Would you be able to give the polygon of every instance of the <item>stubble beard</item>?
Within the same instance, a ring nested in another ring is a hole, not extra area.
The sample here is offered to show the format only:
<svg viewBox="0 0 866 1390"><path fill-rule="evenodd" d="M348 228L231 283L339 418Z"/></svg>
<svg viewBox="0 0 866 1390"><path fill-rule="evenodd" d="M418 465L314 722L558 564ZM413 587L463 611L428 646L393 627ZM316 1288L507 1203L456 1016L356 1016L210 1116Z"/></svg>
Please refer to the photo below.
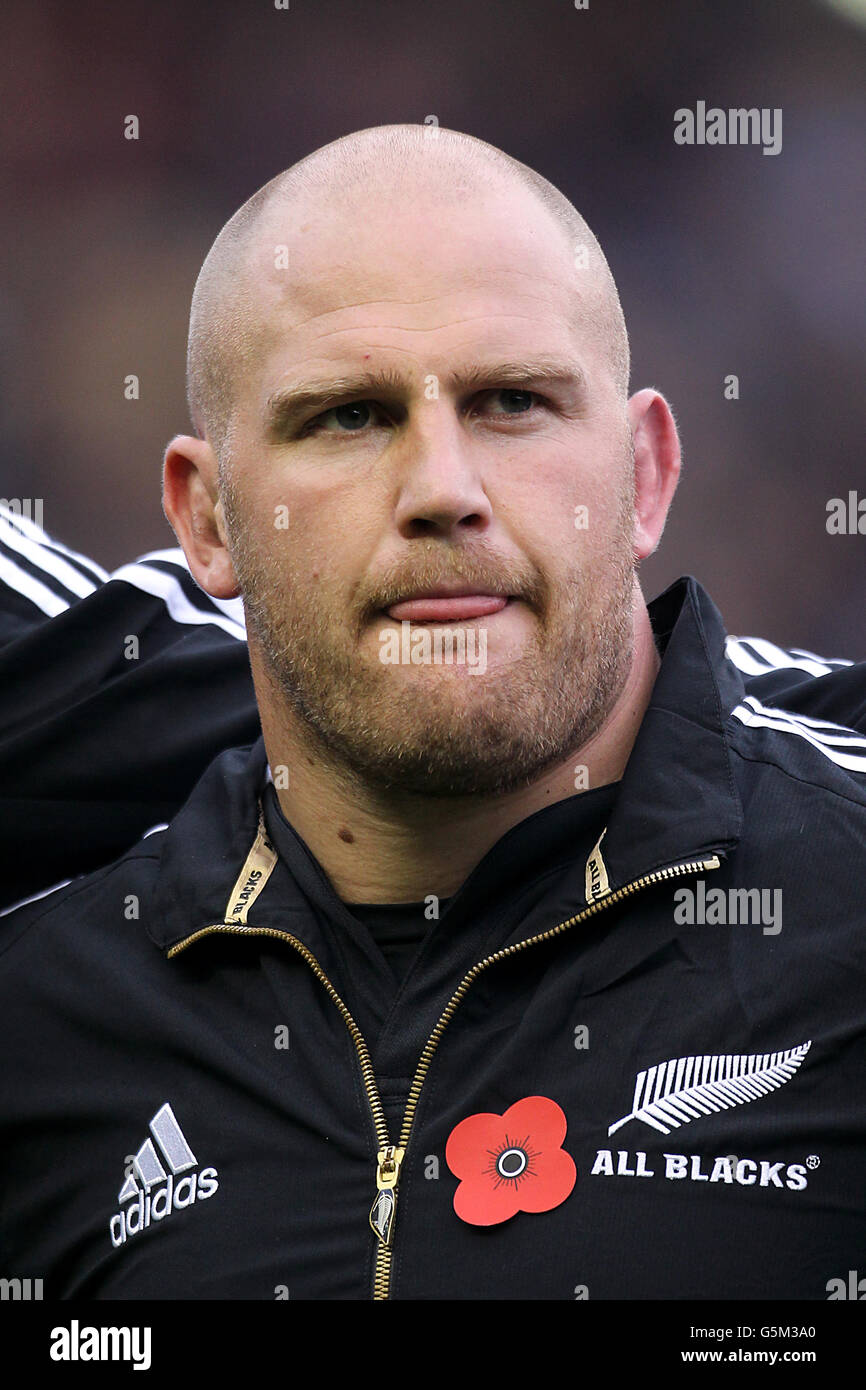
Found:
<svg viewBox="0 0 866 1390"><path fill-rule="evenodd" d="M291 541L279 556L253 543L230 485L224 487L223 500L234 568L244 600L250 646L261 656L270 692L280 706L278 713L339 770L375 787L439 797L500 794L530 785L549 768L578 753L600 729L625 684L633 660L634 626L633 490L624 488L613 534L603 552L575 565L556 591L537 571L521 571L522 588L534 614L533 633L517 659L497 665L494 637L489 668L479 676L449 665L399 666L382 664L369 642L362 658L355 645L375 618L359 612L354 630L327 605L327 584L310 585L308 572L292 563ZM440 541L427 576L424 562L413 566L413 589L449 576L477 579L478 561L466 565L459 552L450 551L445 564ZM486 564L485 574L502 573L501 565ZM379 612L380 625L391 620Z"/></svg>

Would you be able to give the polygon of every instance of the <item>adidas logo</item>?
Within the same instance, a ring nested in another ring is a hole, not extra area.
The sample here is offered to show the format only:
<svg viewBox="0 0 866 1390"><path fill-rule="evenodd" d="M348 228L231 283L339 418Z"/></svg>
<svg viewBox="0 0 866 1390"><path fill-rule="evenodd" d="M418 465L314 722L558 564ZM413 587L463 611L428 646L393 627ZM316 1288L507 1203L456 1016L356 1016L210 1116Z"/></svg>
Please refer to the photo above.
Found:
<svg viewBox="0 0 866 1390"><path fill-rule="evenodd" d="M150 1134L133 1158L133 1173L127 1176L118 1195L121 1210L113 1215L109 1224L112 1243L116 1248L154 1222L163 1220L174 1211L210 1197L218 1190L218 1174L216 1168L208 1167L196 1172L189 1171L198 1168L198 1162L187 1142L169 1103L165 1103L149 1123Z"/></svg>

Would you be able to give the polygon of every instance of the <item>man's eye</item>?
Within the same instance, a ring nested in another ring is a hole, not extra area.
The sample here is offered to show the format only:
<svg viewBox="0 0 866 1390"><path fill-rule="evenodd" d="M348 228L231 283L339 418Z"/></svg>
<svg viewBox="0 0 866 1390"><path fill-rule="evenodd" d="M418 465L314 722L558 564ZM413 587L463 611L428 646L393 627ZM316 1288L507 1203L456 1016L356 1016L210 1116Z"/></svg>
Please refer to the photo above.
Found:
<svg viewBox="0 0 866 1390"><path fill-rule="evenodd" d="M320 429L330 433L361 432L368 421L375 413L375 402L361 400L326 410L308 423L307 432ZM336 428L332 429L327 428L328 423L333 423Z"/></svg>
<svg viewBox="0 0 866 1390"><path fill-rule="evenodd" d="M528 414L541 399L536 393L515 388L502 388L490 392L491 397L503 397L507 408L501 413L509 415L515 415Z"/></svg>

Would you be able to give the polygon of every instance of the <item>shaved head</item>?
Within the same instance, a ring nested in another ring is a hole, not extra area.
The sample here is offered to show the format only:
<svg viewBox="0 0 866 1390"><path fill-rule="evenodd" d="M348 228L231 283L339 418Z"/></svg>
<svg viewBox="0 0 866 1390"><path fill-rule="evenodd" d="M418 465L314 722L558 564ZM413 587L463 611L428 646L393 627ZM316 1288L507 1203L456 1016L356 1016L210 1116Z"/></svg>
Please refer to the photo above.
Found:
<svg viewBox="0 0 866 1390"><path fill-rule="evenodd" d="M363 129L319 149L263 187L224 227L205 261L194 292L189 350L189 404L199 437L179 436L165 452L165 502L198 582L217 599L242 596L251 668L269 760L293 769L279 802L313 852L344 854L338 826L362 827L347 884L356 901L391 901L393 868L411 845L405 887L417 892L427 861L451 891L459 879L460 837L436 804L446 798L471 818L501 815L503 798L539 810L555 780L559 797L573 794L579 767L611 780L623 765L606 754L605 730L633 724L658 662L635 567L656 546L680 465L675 425L665 400L651 389L628 396L629 344L614 280L594 235L568 200L539 174L480 139L436 127L397 125ZM458 660L427 658L424 642L458 643ZM462 640L483 643L483 661L462 660ZM366 898L358 876L387 874ZM445 838L442 856L430 848L430 829ZM366 853L384 837L394 854ZM322 813L321 787L328 788L332 814Z"/></svg>
<svg viewBox="0 0 866 1390"><path fill-rule="evenodd" d="M201 268L192 299L187 362L187 393L191 419L198 436L209 441L221 465L231 453L233 415L240 384L258 358L266 328L267 302L262 293L279 244L285 242L284 227L360 206L368 199L371 208L386 198L406 200L434 195L437 207L472 204L521 185L544 206L571 247L575 283L562 286L566 294L574 291L575 323L600 341L619 394L626 398L629 376L629 344L618 292L603 252L585 221L562 193L534 170L478 138L443 128L407 124L372 127L345 136L315 151L267 183L240 208L220 232ZM346 257L352 257L351 219L347 233Z"/></svg>

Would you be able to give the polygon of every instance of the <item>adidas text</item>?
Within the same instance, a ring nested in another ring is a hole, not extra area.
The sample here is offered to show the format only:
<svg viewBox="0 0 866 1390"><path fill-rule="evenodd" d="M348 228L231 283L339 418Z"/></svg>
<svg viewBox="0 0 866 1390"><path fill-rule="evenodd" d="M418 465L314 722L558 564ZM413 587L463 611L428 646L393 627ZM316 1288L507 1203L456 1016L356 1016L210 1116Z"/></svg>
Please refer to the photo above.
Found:
<svg viewBox="0 0 866 1390"><path fill-rule="evenodd" d="M118 1212L111 1218L110 1229L112 1242L115 1247L122 1245L128 1238L147 1228L152 1222L162 1220L173 1211L192 1205L197 1200L204 1200L215 1194L219 1187L217 1171L211 1166L195 1174L186 1175L175 1184L173 1176L169 1175L166 1185L154 1193L142 1192L124 1209Z"/></svg>

